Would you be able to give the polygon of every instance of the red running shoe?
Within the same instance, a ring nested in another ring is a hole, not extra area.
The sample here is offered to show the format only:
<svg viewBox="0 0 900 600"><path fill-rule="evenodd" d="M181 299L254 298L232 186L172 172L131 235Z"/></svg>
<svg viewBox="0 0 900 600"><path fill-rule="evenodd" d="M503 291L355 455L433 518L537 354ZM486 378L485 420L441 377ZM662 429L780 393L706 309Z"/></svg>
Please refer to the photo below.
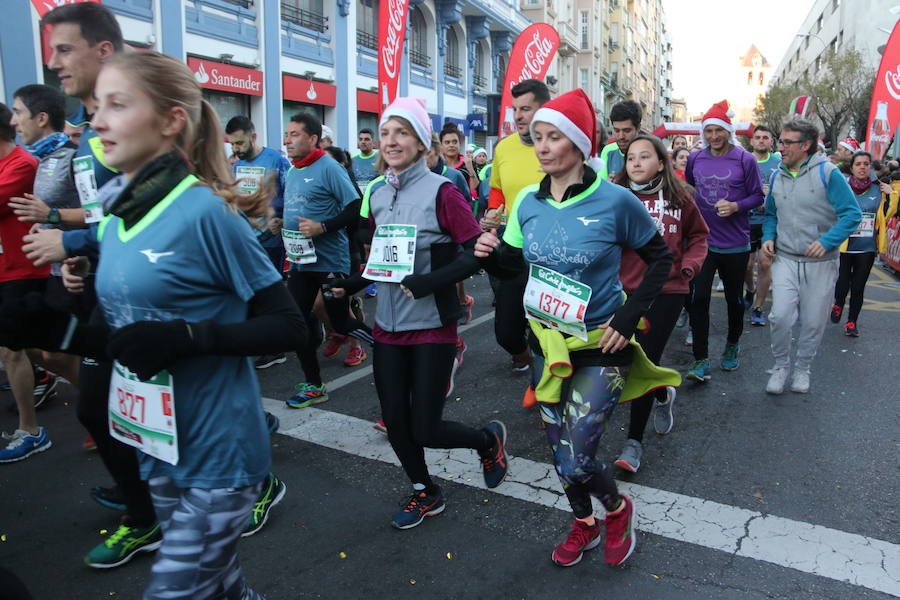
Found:
<svg viewBox="0 0 900 600"><path fill-rule="evenodd" d="M323 356L330 358L335 357L340 351L342 345L347 342L347 337L339 334L330 334L328 343L325 346L322 351Z"/></svg>
<svg viewBox="0 0 900 600"><path fill-rule="evenodd" d="M353 367L362 364L367 358L367 353L360 345L351 347L342 363L348 367Z"/></svg>
<svg viewBox="0 0 900 600"><path fill-rule="evenodd" d="M382 433L387 434L387 428L384 421L381 419L375 421L372 428Z"/></svg>
<svg viewBox="0 0 900 600"><path fill-rule="evenodd" d="M89 433L84 440L82 446L83 450L92 451L97 449L97 445L92 436Z"/></svg>
<svg viewBox="0 0 900 600"><path fill-rule="evenodd" d="M625 504L624 508L618 512L613 514L607 513L606 520L607 531L604 546L604 559L607 564L614 565L622 564L633 553L636 543L636 539L634 527L635 515L632 501L627 496L621 495L622 500Z"/></svg>
<svg viewBox="0 0 900 600"><path fill-rule="evenodd" d="M467 295L465 303L461 305L464 306L466 310L466 315L463 321L462 325L468 324L472 319L472 314L474 301L473 297Z"/></svg>
<svg viewBox="0 0 900 600"><path fill-rule="evenodd" d="M860 333L858 328L854 322L848 322L845 326L845 335L852 337L859 337Z"/></svg>
<svg viewBox="0 0 900 600"><path fill-rule="evenodd" d="M598 546L601 540L600 535L600 519L596 519L592 527L579 520L575 520L566 541L556 547L553 552L552 559L555 564L565 567L575 566L582 558L584 551L590 550Z"/></svg>
<svg viewBox="0 0 900 600"><path fill-rule="evenodd" d="M832 323L839 323L843 312L843 306L833 305L831 311L830 315L830 319Z"/></svg>

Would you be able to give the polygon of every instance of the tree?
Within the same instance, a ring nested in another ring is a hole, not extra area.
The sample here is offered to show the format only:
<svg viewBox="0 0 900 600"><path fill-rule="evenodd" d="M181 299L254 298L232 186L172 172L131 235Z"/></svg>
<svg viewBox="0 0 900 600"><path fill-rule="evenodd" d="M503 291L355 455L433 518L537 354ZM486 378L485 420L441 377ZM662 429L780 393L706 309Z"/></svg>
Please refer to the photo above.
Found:
<svg viewBox="0 0 900 600"><path fill-rule="evenodd" d="M874 87L874 74L858 97L851 110L851 115L849 121L849 135L853 136L860 142L867 138L868 133L867 129L869 113Z"/></svg>
<svg viewBox="0 0 900 600"><path fill-rule="evenodd" d="M778 134L781 130L782 125L789 113L790 105L794 98L802 94L796 84L791 84L776 82L769 89L760 99L754 111L755 122L766 126Z"/></svg>

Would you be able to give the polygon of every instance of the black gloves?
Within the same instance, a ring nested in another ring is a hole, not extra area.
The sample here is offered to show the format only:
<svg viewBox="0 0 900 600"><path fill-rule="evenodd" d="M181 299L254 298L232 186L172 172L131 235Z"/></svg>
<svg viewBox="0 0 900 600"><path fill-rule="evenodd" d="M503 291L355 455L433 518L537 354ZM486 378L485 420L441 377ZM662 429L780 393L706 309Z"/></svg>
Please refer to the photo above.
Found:
<svg viewBox="0 0 900 600"><path fill-rule="evenodd" d="M0 345L15 350L26 348L38 348L49 351L59 350L74 317L50 307L40 292L30 292L21 297L7 300L0 307Z"/></svg>
<svg viewBox="0 0 900 600"><path fill-rule="evenodd" d="M115 330L110 336L107 348L108 355L132 371L142 380L146 380L174 364L178 358L195 355L200 352L189 325L182 319L170 321L138 321Z"/></svg>

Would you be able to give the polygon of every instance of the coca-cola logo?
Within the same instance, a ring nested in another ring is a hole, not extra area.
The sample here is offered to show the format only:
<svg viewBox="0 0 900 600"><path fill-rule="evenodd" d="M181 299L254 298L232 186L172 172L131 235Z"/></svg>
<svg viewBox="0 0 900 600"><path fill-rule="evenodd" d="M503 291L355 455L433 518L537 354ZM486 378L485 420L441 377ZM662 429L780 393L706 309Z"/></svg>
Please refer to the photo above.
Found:
<svg viewBox="0 0 900 600"><path fill-rule="evenodd" d="M900 101L900 65L897 66L895 71L885 71L885 82L888 93L894 98Z"/></svg>
<svg viewBox="0 0 900 600"><path fill-rule="evenodd" d="M382 45L381 58L386 72L391 79L396 78L400 62L398 59L403 39L402 33L403 23L405 16L407 4L407 0L387 0L388 21L387 22L387 40L378 40Z"/></svg>
<svg viewBox="0 0 900 600"><path fill-rule="evenodd" d="M510 81L510 89L522 81L533 78L538 79L542 75L554 49L554 42L546 37L542 37L540 30L534 32L533 38L529 42L526 47L524 53L524 63L518 78Z"/></svg>

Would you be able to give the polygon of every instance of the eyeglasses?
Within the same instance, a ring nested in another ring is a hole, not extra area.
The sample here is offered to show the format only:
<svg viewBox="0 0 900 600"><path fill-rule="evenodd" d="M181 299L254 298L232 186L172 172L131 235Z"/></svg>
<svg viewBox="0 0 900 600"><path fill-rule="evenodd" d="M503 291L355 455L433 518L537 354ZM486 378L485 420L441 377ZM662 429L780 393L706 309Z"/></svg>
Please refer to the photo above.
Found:
<svg viewBox="0 0 900 600"><path fill-rule="evenodd" d="M803 143L804 140L792 140L782 139L778 141L779 145L788 145L792 144Z"/></svg>

